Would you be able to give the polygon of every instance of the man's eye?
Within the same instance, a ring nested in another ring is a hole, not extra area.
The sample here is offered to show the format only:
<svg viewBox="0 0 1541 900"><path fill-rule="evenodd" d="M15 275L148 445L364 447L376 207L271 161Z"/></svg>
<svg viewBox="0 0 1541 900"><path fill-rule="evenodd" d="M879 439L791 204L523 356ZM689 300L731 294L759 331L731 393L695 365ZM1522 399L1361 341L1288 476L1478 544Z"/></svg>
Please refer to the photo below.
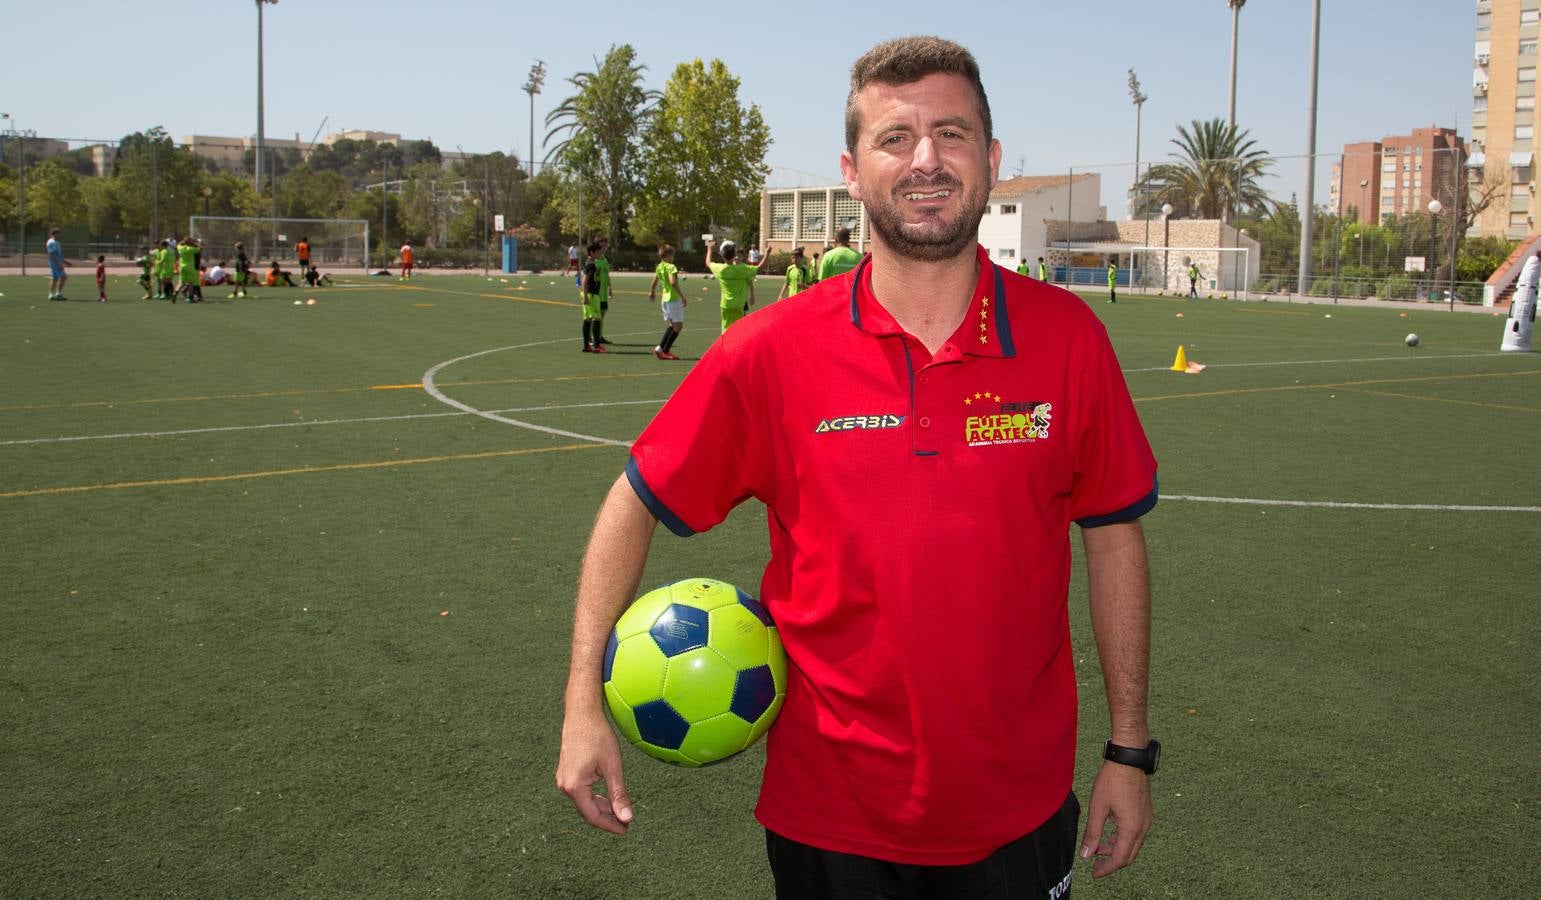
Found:
<svg viewBox="0 0 1541 900"><path fill-rule="evenodd" d="M904 136L895 134L896 135L890 135L884 138L881 143L884 146L888 146L896 144L904 140Z"/></svg>

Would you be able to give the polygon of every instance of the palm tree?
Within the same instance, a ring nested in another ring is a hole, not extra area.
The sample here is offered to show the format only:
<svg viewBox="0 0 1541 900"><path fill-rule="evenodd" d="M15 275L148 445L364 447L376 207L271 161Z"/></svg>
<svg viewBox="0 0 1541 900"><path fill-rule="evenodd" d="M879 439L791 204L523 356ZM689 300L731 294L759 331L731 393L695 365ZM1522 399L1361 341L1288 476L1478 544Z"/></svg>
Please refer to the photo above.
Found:
<svg viewBox="0 0 1541 900"><path fill-rule="evenodd" d="M612 245L618 244L623 212L629 206L634 182L635 161L641 134L661 93L642 88L642 74L647 68L636 61L636 51L629 45L613 46L593 72L580 72L567 79L578 91L546 116L546 123L550 128L543 143L549 148L544 161L561 161L567 169L581 173L593 198L599 200L608 215L608 234Z"/></svg>
<svg viewBox="0 0 1541 900"><path fill-rule="evenodd" d="M1274 161L1248 137L1248 132L1230 127L1220 118L1203 121L1194 120L1190 127L1178 126L1179 136L1171 142L1181 151L1168 154L1177 161L1151 167L1147 176L1147 187L1139 192L1142 202L1136 214L1152 214L1164 204L1172 204L1174 218L1220 219L1230 223L1236 210L1264 212L1275 204L1258 184Z"/></svg>

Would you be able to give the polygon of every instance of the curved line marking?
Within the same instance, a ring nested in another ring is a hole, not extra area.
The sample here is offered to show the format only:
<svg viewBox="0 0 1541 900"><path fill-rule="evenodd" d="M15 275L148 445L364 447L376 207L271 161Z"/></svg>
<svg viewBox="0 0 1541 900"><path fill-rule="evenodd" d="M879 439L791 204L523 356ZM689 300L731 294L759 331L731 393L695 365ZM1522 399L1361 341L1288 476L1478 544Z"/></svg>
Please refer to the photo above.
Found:
<svg viewBox="0 0 1541 900"><path fill-rule="evenodd" d="M1508 512L1541 513L1541 506L1506 506L1375 503L1244 498L1189 495L1162 495L1161 500L1171 500L1225 504L1310 508L1396 510L1425 511Z"/></svg>
<svg viewBox="0 0 1541 900"><path fill-rule="evenodd" d="M426 371L421 380L425 392L440 402L459 410L487 419L525 429L557 436L628 448L632 445L630 441L622 441L554 428L503 416L494 412L482 410L451 398L437 388L435 382L436 375L445 368L475 358L495 353L566 342L568 339L554 339L480 351L438 363Z"/></svg>

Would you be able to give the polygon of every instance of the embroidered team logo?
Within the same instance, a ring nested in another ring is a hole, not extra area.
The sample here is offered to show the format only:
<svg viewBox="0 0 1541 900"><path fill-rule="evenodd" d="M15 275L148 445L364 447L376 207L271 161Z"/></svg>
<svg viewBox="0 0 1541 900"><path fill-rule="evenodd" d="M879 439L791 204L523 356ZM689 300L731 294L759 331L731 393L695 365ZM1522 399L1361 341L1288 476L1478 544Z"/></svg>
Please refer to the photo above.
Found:
<svg viewBox="0 0 1541 900"><path fill-rule="evenodd" d="M813 433L820 434L845 431L899 428L907 417L888 414L879 415L861 415L827 418L820 420Z"/></svg>
<svg viewBox="0 0 1541 900"><path fill-rule="evenodd" d="M965 397L963 402L968 413L965 418L965 441L968 446L983 446L1032 442L1048 439L1052 418L1052 403L1039 401L1017 402L1004 401L1001 395L983 391Z"/></svg>

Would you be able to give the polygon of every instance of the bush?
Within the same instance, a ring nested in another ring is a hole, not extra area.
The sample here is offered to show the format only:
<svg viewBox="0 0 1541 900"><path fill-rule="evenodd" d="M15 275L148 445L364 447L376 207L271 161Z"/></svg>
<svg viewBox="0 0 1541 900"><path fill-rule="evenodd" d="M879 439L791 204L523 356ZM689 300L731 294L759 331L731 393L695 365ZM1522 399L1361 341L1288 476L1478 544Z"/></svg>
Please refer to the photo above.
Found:
<svg viewBox="0 0 1541 900"><path fill-rule="evenodd" d="M1381 284L1378 294L1383 299L1414 299L1416 289L1412 280L1403 274L1396 274L1386 278Z"/></svg>

